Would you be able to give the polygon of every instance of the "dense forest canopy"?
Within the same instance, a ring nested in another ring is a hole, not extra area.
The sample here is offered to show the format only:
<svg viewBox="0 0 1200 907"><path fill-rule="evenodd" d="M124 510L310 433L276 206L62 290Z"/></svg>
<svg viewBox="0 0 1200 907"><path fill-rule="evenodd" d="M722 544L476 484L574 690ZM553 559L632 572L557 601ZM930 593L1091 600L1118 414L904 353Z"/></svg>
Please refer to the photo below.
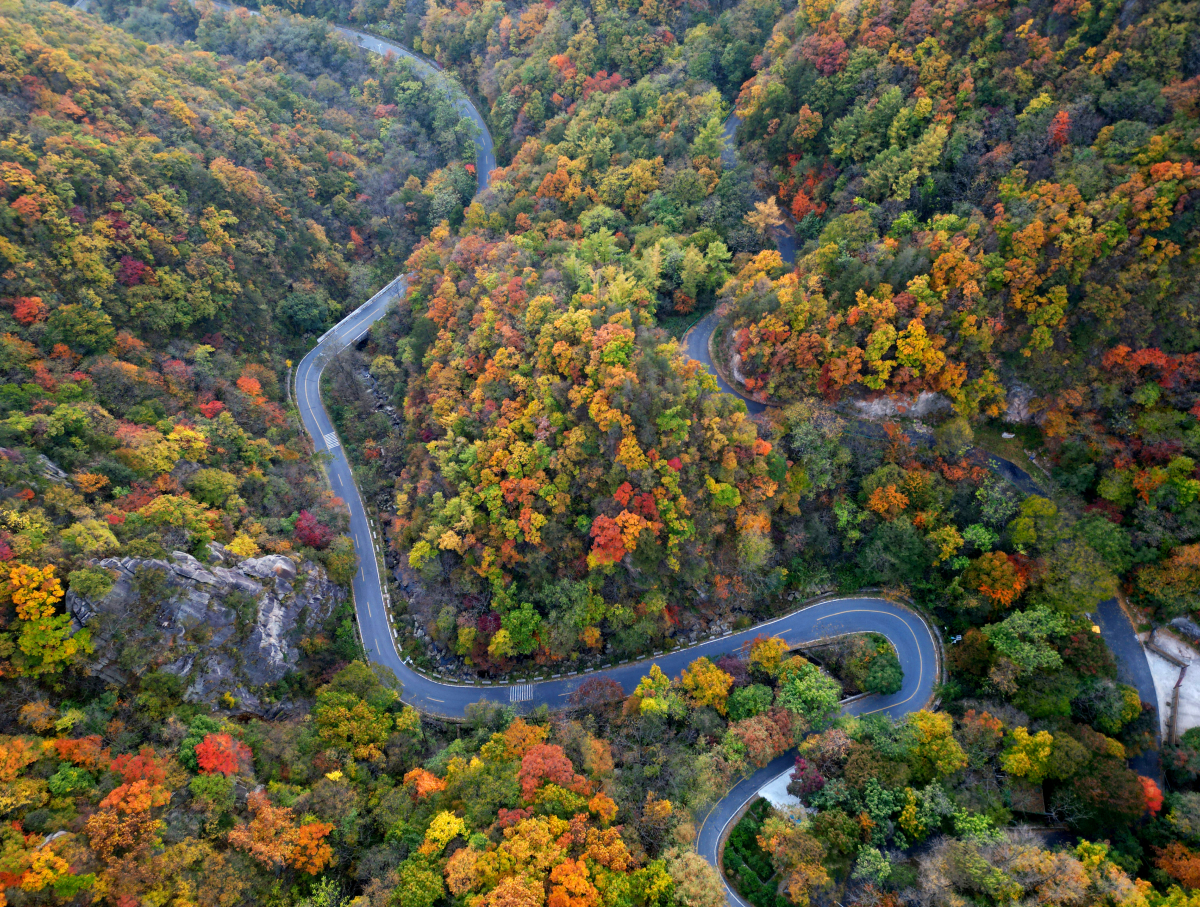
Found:
<svg viewBox="0 0 1200 907"><path fill-rule="evenodd" d="M1196 109L1193 96L1200 54L1193 28L1195 8L1186 4L948 5L914 2L910 5L810 6L781 19L767 43L760 73L742 88L737 104L749 150L767 165L808 241L796 275L771 290L750 290L756 274L729 289L738 347L754 386L784 397L862 389L946 392L964 415L1000 412L1015 382L1028 383L1049 407L1073 416L1097 406L1089 389L1105 381L1105 354L1122 346L1141 352L1153 348L1182 364L1196 348L1195 176ZM1177 391L1186 397L1186 366Z"/></svg>
<svg viewBox="0 0 1200 907"><path fill-rule="evenodd" d="M1194 3L733 2L298 2L254 16L176 0L92 0L97 17L36 0L0 3L0 532L0 903L194 907L718 907L725 883L693 848L710 809L736 781L786 755L803 815L756 805L730 828L722 870L754 907L1008 904L1191 907L1200 902L1200 738L1194 729L1160 745L1161 718L1093 627L1095 611L1119 595L1140 622L1196 616L1200 564L1200 351L1194 328L1200 32ZM593 674L554 712L473 705L459 724L417 713L396 676L364 661L346 588L357 567L343 502L327 487L290 397L291 357L401 271L410 275L406 296L330 366L324 395L368 501L383 517L399 642L410 659L477 678L582 670L754 622L822 593L884 587L945 632L945 682L900 718L841 716L844 695L894 695L906 680L899 652L884 636L853 636L797 653L767 633L724 657L697 658L676 678L647 663L632 691ZM409 44L447 68L485 112L502 164L477 196L471 128L457 114L451 79L432 87L405 60L361 53L330 25L348 22ZM682 352L678 340L711 310L716 366L772 407L749 409ZM272 634L289 665L244 701L245 653ZM908 403L925 392L929 421L870 422L854 404ZM192 664L231 665L226 685L201 689ZM1014 487L986 456L996 451L1023 461ZM775 248L781 230L797 238L794 263Z"/></svg>
<svg viewBox="0 0 1200 907"><path fill-rule="evenodd" d="M303 23L283 17L213 16L197 38L207 49L244 54L245 66L207 53L146 44L109 29L94 41L92 28L63 13L42 11L47 21L12 23L6 40L12 43L4 127L11 143L4 157L11 237L3 291L9 298L30 300L12 314L22 327L49 342L67 338L79 354L108 351L113 328L158 341L175 335L223 332L238 341L266 327L291 337L318 332L390 278L426 222L455 216L475 184L460 161L470 153L470 134L447 97L427 94L406 62L364 57L324 23Z"/></svg>

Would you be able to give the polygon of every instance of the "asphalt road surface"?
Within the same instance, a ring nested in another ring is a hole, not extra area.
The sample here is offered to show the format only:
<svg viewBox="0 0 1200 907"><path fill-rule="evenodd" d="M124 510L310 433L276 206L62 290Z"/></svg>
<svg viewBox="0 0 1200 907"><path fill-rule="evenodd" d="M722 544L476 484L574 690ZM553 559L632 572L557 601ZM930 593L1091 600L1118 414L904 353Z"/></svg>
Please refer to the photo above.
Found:
<svg viewBox="0 0 1200 907"><path fill-rule="evenodd" d="M1142 701L1158 707L1158 696L1146 652L1136 634L1136 630L1117 600L1113 598L1101 603L1094 615L1096 623L1101 629L1101 634L1117 661L1119 680L1136 688ZM1130 759L1129 764L1138 773L1157 780L1161 788L1163 784L1163 775L1160 753L1156 750L1150 750Z"/></svg>
<svg viewBox="0 0 1200 907"><path fill-rule="evenodd" d="M685 339L685 347L688 357L704 365L710 374L714 376L721 391L743 400L749 413L753 415L766 411L767 406L746 396L728 383L715 368L710 353L710 339L717 324L717 315L715 311L708 314L689 331Z"/></svg>

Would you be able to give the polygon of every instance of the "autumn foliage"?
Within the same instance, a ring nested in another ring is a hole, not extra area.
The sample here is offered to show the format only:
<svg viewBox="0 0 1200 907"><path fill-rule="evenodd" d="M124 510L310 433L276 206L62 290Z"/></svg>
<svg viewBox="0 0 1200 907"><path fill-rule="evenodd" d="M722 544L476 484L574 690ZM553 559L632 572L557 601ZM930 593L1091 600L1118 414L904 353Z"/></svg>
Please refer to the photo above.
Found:
<svg viewBox="0 0 1200 907"><path fill-rule="evenodd" d="M195 748L196 759L202 773L211 774L235 775L244 768L251 756L249 748L226 733L213 733L207 735Z"/></svg>

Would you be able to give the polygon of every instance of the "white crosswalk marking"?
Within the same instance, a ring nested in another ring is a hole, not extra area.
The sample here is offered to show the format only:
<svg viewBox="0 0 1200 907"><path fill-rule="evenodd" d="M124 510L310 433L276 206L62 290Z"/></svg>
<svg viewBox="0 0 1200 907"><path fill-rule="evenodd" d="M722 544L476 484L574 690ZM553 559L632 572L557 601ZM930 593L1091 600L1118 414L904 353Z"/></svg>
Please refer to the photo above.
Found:
<svg viewBox="0 0 1200 907"><path fill-rule="evenodd" d="M327 446L327 448L331 450L339 446L339 441L336 432L330 432L323 435L324 440Z"/></svg>
<svg viewBox="0 0 1200 907"><path fill-rule="evenodd" d="M516 702L531 701L533 697L533 684L526 683L524 684L515 684L509 687L509 702Z"/></svg>

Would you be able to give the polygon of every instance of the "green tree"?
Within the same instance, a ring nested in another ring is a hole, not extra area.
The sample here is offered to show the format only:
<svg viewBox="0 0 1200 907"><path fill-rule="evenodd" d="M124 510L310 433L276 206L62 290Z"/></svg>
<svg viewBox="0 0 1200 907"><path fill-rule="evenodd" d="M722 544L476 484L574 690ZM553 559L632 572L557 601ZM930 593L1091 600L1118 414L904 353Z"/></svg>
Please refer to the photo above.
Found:
<svg viewBox="0 0 1200 907"><path fill-rule="evenodd" d="M421 855L413 855L397 866L397 882L388 902L394 907L434 907L443 897L445 889L442 873L429 859Z"/></svg>
<svg viewBox="0 0 1200 907"><path fill-rule="evenodd" d="M1007 529L1014 545L1020 550L1031 548L1042 550L1049 548L1062 537L1062 520L1057 507L1052 501L1037 495L1030 495L1021 504L1017 516L1008 524Z"/></svg>
<svg viewBox="0 0 1200 907"><path fill-rule="evenodd" d="M290 293L281 300L277 308L277 315L303 334L310 333L318 333L324 330L330 319L329 302L323 295L315 292L298 291Z"/></svg>
<svg viewBox="0 0 1200 907"><path fill-rule="evenodd" d="M974 440L974 434L968 420L960 416L955 416L948 419L935 429L935 443L938 453L946 457L957 460L964 456L971 446Z"/></svg>
<svg viewBox="0 0 1200 907"><path fill-rule="evenodd" d="M93 601L97 601L105 597L112 588L114 583L114 578L112 572L103 568L93 567L85 567L69 572L68 577L68 586L70 590L83 597Z"/></svg>
<svg viewBox="0 0 1200 907"><path fill-rule="evenodd" d="M803 665L788 677L779 690L779 700L784 707L805 718L813 728L819 728L829 723L840 708L841 687L839 683L821 672L815 665L809 663Z"/></svg>
<svg viewBox="0 0 1200 907"><path fill-rule="evenodd" d="M501 618L503 630L509 634L512 652L523 655L531 654L539 645L538 636L542 622L541 615L526 601L519 606L504 613Z"/></svg>
<svg viewBox="0 0 1200 907"><path fill-rule="evenodd" d="M747 686L738 688L732 691L727 700L727 708L730 721L740 721L766 712L770 708L774 698L774 693L771 688L762 684L752 684Z"/></svg>
<svg viewBox="0 0 1200 907"><path fill-rule="evenodd" d="M322 554L323 560L330 577L334 582L346 587L351 585L354 574L358 568L358 557L354 549L352 541L344 535L335 538L331 544Z"/></svg>
<svg viewBox="0 0 1200 907"><path fill-rule="evenodd" d="M1030 597L1034 604L1062 613L1073 614L1093 611L1102 602L1115 596L1117 591L1117 578L1098 553L1082 541L1071 539L1056 545L1044 561L1042 578Z"/></svg>
<svg viewBox="0 0 1200 907"><path fill-rule="evenodd" d="M1075 527L1076 534L1093 550L1100 556L1101 561L1117 574L1125 574L1133 565L1133 548L1128 531L1102 515L1090 514L1079 521Z"/></svg>
<svg viewBox="0 0 1200 907"><path fill-rule="evenodd" d="M724 127L720 118L715 112L700 129L691 146L691 153L693 157L704 157L714 160L719 160L726 143L724 136Z"/></svg>
<svg viewBox="0 0 1200 907"><path fill-rule="evenodd" d="M904 673L898 658L891 650L880 653L871 659L863 686L864 691L885 695L892 695L902 688Z"/></svg>
<svg viewBox="0 0 1200 907"><path fill-rule="evenodd" d="M334 675L321 691L349 694L364 700L373 708L380 710L387 710L399 701L404 688L391 669L378 663L355 660Z"/></svg>
<svg viewBox="0 0 1200 907"><path fill-rule="evenodd" d="M1069 625L1062 616L1041 608L1015 612L1002 622L985 626L983 632L997 652L1007 657L1023 672L1058 669L1063 660L1049 638L1065 635Z"/></svg>
<svg viewBox="0 0 1200 907"><path fill-rule="evenodd" d="M198 500L213 507L220 507L238 489L240 482L237 476L222 470L213 468L206 468L200 470L187 481L187 487Z"/></svg>
<svg viewBox="0 0 1200 907"><path fill-rule="evenodd" d="M75 304L68 304L54 310L47 321L46 338L50 344L61 343L76 351L86 353L103 352L111 348L117 336L109 316L97 308L90 308Z"/></svg>

